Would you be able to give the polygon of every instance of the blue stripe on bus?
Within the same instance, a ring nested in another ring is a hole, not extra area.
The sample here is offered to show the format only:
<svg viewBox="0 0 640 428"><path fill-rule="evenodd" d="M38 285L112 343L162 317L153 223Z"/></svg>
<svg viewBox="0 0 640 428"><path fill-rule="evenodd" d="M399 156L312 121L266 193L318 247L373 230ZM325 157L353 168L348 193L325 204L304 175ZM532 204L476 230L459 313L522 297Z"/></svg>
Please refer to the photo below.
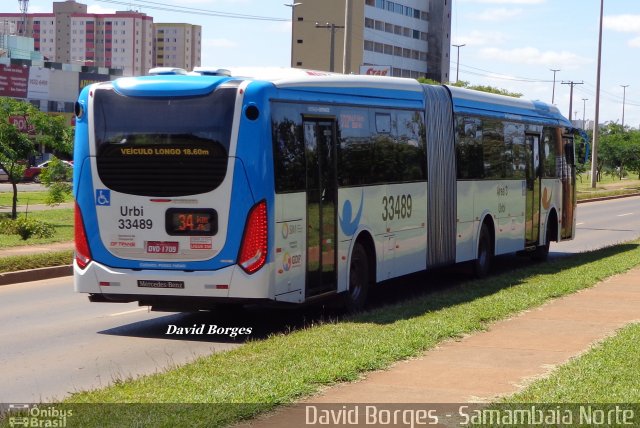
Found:
<svg viewBox="0 0 640 428"><path fill-rule="evenodd" d="M79 180L81 175L82 165L77 165L77 161L81 161L89 157L89 145L86 138L89 134L88 127L88 103L89 85L81 91L77 102L81 104L83 108L83 113L81 117L76 117L74 149L73 158L77 166L74 166L73 185L74 196L77 200L77 194L76 194L79 184Z"/></svg>

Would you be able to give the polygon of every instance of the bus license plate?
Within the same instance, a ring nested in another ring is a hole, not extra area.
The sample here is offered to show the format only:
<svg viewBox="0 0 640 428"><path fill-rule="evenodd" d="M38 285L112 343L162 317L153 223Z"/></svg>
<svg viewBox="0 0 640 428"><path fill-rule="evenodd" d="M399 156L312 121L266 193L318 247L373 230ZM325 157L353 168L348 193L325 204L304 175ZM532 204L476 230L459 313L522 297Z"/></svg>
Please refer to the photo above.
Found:
<svg viewBox="0 0 640 428"><path fill-rule="evenodd" d="M176 289L185 289L184 281L176 281L154 280L137 280L138 287L153 288Z"/></svg>
<svg viewBox="0 0 640 428"><path fill-rule="evenodd" d="M171 241L146 241L146 252L153 254L178 254L179 244L180 243Z"/></svg>

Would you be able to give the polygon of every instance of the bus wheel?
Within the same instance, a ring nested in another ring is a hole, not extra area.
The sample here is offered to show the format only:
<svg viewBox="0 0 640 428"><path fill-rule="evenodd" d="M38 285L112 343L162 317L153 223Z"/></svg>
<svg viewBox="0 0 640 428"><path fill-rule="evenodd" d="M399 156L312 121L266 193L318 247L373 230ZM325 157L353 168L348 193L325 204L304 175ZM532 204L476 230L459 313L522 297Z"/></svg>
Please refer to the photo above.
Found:
<svg viewBox="0 0 640 428"><path fill-rule="evenodd" d="M356 312L363 309L367 299L370 282L370 271L369 260L367 252L362 244L356 242L351 257L349 280L349 288L345 295L345 300L344 305L348 312Z"/></svg>
<svg viewBox="0 0 640 428"><path fill-rule="evenodd" d="M483 224L480 231L480 235L478 245L478 254L477 258L474 262L474 273L477 278L483 278L487 276L491 268L493 254L491 238L491 234L487 225Z"/></svg>
<svg viewBox="0 0 640 428"><path fill-rule="evenodd" d="M542 262L547 260L550 248L550 245L552 237L552 228L548 223L546 231L545 244L538 246L532 254L531 257L534 261Z"/></svg>

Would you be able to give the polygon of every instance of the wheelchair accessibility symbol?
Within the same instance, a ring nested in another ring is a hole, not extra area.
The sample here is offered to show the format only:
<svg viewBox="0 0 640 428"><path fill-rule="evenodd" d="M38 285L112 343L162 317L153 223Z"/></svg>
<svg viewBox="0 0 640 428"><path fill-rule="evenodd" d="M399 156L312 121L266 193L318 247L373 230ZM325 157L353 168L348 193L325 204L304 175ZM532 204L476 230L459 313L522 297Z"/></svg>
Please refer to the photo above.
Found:
<svg viewBox="0 0 640 428"><path fill-rule="evenodd" d="M106 189L96 189L96 205L99 206L110 206L110 190Z"/></svg>

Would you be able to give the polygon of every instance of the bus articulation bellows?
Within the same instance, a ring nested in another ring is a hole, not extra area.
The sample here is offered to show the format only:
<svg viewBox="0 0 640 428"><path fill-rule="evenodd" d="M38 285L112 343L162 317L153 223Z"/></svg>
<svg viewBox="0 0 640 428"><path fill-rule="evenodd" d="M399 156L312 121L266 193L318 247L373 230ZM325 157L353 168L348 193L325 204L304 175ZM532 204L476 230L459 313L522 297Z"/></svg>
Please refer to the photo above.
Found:
<svg viewBox="0 0 640 428"><path fill-rule="evenodd" d="M76 105L76 134L74 158L74 193L76 200L76 254L74 262L75 290L89 295L91 301L139 303L160 310L209 309L221 304L260 302L300 303L339 295L351 309L361 308L373 284L414 272L469 261L479 276L487 275L494 255L527 251L536 259L546 259L550 243L575 237L575 161L572 124L551 105L446 86L423 85L411 79L333 74L296 70L247 77L232 70L224 75L183 74L134 77L93 84L82 91Z"/></svg>

